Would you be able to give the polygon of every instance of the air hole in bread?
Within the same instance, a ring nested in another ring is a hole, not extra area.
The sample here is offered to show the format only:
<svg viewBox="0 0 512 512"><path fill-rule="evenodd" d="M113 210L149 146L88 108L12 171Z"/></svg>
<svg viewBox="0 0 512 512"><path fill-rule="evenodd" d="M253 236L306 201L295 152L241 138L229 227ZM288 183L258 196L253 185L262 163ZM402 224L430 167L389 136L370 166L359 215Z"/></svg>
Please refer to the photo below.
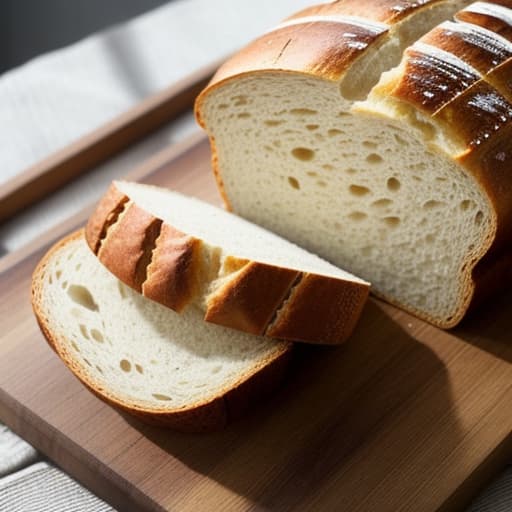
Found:
<svg viewBox="0 0 512 512"><path fill-rule="evenodd" d="M344 133L342 130L338 129L329 129L327 133L329 137L335 137L341 135L345 134Z"/></svg>
<svg viewBox="0 0 512 512"><path fill-rule="evenodd" d="M99 372L102 374L103 374L103 372L102 368L98 365L96 365L96 368L98 371Z"/></svg>
<svg viewBox="0 0 512 512"><path fill-rule="evenodd" d="M286 121L280 120L265 120L264 123L266 126L271 127L276 127L281 125Z"/></svg>
<svg viewBox="0 0 512 512"><path fill-rule="evenodd" d="M466 211L471 208L475 205L473 201L469 200L463 200L460 204L460 208L462 211Z"/></svg>
<svg viewBox="0 0 512 512"><path fill-rule="evenodd" d="M92 338L97 342L99 343L103 343L104 341L104 337L102 333L98 330L96 329L91 329L90 333Z"/></svg>
<svg viewBox="0 0 512 512"><path fill-rule="evenodd" d="M289 178L288 176L288 182L292 188L297 189L295 190L300 190L300 185L299 181L295 178L290 176Z"/></svg>
<svg viewBox="0 0 512 512"><path fill-rule="evenodd" d="M172 398L167 395L158 393L153 393L152 396L156 399L162 401L172 401Z"/></svg>
<svg viewBox="0 0 512 512"><path fill-rule="evenodd" d="M239 95L232 98L233 103L234 101L234 106L243 106L248 104L248 99L247 97L243 95Z"/></svg>
<svg viewBox="0 0 512 512"><path fill-rule="evenodd" d="M79 324L79 329L83 337L88 340L90 339L87 329L87 327L83 324Z"/></svg>
<svg viewBox="0 0 512 512"><path fill-rule="evenodd" d="M388 190L393 191L398 191L401 187L401 182L397 179L393 177L392 177L387 180L387 186Z"/></svg>
<svg viewBox="0 0 512 512"><path fill-rule="evenodd" d="M214 367L211 372L213 374L215 374L219 373L222 369L223 368L222 365L217 365L219 366Z"/></svg>
<svg viewBox="0 0 512 512"><path fill-rule="evenodd" d="M143 367L139 364L135 364L135 368L136 370L139 374L143 374L144 372Z"/></svg>
<svg viewBox="0 0 512 512"><path fill-rule="evenodd" d="M92 365L88 359L84 357L83 360L88 366L92 367Z"/></svg>
<svg viewBox="0 0 512 512"><path fill-rule="evenodd" d="M297 159L301 161L311 161L314 157L316 152L311 149L302 147L297 147L292 150L292 155Z"/></svg>
<svg viewBox="0 0 512 512"><path fill-rule="evenodd" d="M68 285L68 281L64 281L61 286L63 288L61 289L66 289Z"/></svg>
<svg viewBox="0 0 512 512"><path fill-rule="evenodd" d="M62 271L61 270L57 270L55 274L56 279L59 280L62 274Z"/></svg>
<svg viewBox="0 0 512 512"><path fill-rule="evenodd" d="M376 142L372 141L363 141L363 146L366 148L370 149L374 149L378 147L378 145Z"/></svg>
<svg viewBox="0 0 512 512"><path fill-rule="evenodd" d="M366 219L368 216L365 212L357 211L353 211L347 216L352 220L357 221L361 221Z"/></svg>
<svg viewBox="0 0 512 512"><path fill-rule="evenodd" d="M72 340L71 345L74 349L75 351L80 352L80 350L78 346L74 340L73 342Z"/></svg>
<svg viewBox="0 0 512 512"><path fill-rule="evenodd" d="M312 177L316 177L319 175L316 172L312 171L308 171L307 174L308 176Z"/></svg>
<svg viewBox="0 0 512 512"><path fill-rule="evenodd" d="M443 202L434 200L429 200L423 204L423 208L427 210L430 210L435 209L441 207L445 205Z"/></svg>
<svg viewBox="0 0 512 512"><path fill-rule="evenodd" d="M382 219L388 227L394 228L398 226L400 224L401 220L399 217L393 216L388 216L390 217L385 217Z"/></svg>
<svg viewBox="0 0 512 512"><path fill-rule="evenodd" d="M80 264L82 263L78 263L75 267L75 270L78 271L80 270L82 265Z"/></svg>
<svg viewBox="0 0 512 512"><path fill-rule="evenodd" d="M425 238L426 242L430 244L434 243L435 241L435 235L433 234L427 234Z"/></svg>
<svg viewBox="0 0 512 512"><path fill-rule="evenodd" d="M319 127L319 125L317 124L308 124L307 126L306 124L306 129L310 131L314 131L318 129Z"/></svg>
<svg viewBox="0 0 512 512"><path fill-rule="evenodd" d="M318 114L318 111L310 109L304 108L296 108L290 110L290 114L298 116L309 116Z"/></svg>
<svg viewBox="0 0 512 512"><path fill-rule="evenodd" d="M98 311L98 307L93 298L91 294L87 288L81 285L70 285L67 291L68 295L73 301L79 305L92 311Z"/></svg>
<svg viewBox="0 0 512 512"><path fill-rule="evenodd" d="M126 360L127 359L122 359L120 362L120 367L122 371L127 372L127 373L131 371L131 365L130 361Z"/></svg>
<svg viewBox="0 0 512 512"><path fill-rule="evenodd" d="M334 166L333 166L329 164L325 164L321 166L323 167L322 168L327 171L331 171L334 170Z"/></svg>
<svg viewBox="0 0 512 512"><path fill-rule="evenodd" d="M222 103L220 105L219 103L218 109L221 110L227 109L229 106L228 104Z"/></svg>
<svg viewBox="0 0 512 512"><path fill-rule="evenodd" d="M359 197L365 196L369 194L371 191L368 187L352 184L349 188L349 192L353 195Z"/></svg>
<svg viewBox="0 0 512 512"><path fill-rule="evenodd" d="M327 183L325 181L319 180L318 179L317 184L318 186L322 188L323 188L327 187Z"/></svg>
<svg viewBox="0 0 512 512"><path fill-rule="evenodd" d="M387 198L383 198L375 201L371 203L371 206L378 209L383 209L388 207L392 205L393 204L393 200Z"/></svg>
<svg viewBox="0 0 512 512"><path fill-rule="evenodd" d="M370 164L378 164L382 162L383 162L383 157L375 153L371 153L366 157L366 161Z"/></svg>
<svg viewBox="0 0 512 512"><path fill-rule="evenodd" d="M346 168L345 171L346 173L351 174L355 174L359 171L357 169L353 168Z"/></svg>
<svg viewBox="0 0 512 512"><path fill-rule="evenodd" d="M408 142L399 135L396 133L394 133L393 136L396 142L400 145L405 147L409 145Z"/></svg>
<svg viewBox="0 0 512 512"><path fill-rule="evenodd" d="M481 225L481 224L483 220L484 216L483 212L479 210L476 214L475 217L475 225Z"/></svg>
<svg viewBox="0 0 512 512"><path fill-rule="evenodd" d="M246 119L251 118L251 114L247 112L243 112L241 113L240 113L236 116L240 119Z"/></svg>

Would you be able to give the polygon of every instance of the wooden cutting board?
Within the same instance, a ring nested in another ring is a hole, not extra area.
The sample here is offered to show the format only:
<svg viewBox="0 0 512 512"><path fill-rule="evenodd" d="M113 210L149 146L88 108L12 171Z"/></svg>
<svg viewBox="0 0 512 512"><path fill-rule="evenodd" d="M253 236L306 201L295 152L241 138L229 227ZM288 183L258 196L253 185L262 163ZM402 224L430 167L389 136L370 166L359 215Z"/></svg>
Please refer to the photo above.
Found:
<svg viewBox="0 0 512 512"><path fill-rule="evenodd" d="M84 213L25 250L1 261L0 288L0 419L97 494L121 510L170 510L189 511L214 510L407 511L460 510L511 457L512 405L512 294L498 297L454 330L446 333L376 300L371 300L354 335L347 344L339 348L301 347L283 389L222 432L206 435L186 435L146 426L109 408L83 388L46 345L32 315L29 299L30 274L50 242L85 221ZM156 157L132 176L219 202L210 172L208 145L201 136Z"/></svg>

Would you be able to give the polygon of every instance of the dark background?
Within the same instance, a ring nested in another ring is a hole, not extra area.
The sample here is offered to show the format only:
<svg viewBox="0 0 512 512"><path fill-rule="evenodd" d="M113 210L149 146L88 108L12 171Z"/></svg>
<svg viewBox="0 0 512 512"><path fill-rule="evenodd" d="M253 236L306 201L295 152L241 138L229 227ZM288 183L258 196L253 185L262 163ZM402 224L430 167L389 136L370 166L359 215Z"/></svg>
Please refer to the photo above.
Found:
<svg viewBox="0 0 512 512"><path fill-rule="evenodd" d="M83 38L94 32L129 19L168 2L170 0L0 0L0 73L17 66L38 55L70 44Z"/></svg>

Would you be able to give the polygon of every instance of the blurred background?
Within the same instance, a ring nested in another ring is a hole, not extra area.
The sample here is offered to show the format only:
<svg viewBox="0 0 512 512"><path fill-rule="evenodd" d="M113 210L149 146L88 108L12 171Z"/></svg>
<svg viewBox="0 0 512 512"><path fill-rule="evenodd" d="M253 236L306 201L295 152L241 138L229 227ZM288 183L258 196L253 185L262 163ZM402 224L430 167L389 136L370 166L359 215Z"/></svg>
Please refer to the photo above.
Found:
<svg viewBox="0 0 512 512"><path fill-rule="evenodd" d="M170 1L168 0L61 0L2 0L0 7L0 74L7 70L20 65L38 55L73 43L90 34L127 20Z"/></svg>

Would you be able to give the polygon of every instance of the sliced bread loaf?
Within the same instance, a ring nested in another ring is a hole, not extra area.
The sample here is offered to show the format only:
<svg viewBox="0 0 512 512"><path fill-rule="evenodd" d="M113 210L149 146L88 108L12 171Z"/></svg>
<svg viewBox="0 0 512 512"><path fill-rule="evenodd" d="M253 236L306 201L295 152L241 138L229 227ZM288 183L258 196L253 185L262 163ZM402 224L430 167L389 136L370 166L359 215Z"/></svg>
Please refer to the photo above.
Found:
<svg viewBox="0 0 512 512"><path fill-rule="evenodd" d="M485 291L496 264L500 264L502 251L511 240L512 184L508 176L512 160L511 52L510 37L512 14L509 2L478 2L457 14L456 21L448 21L428 32L436 15L425 16L425 9L449 20L448 11L462 6L461 2L392 2L343 0L312 9L323 14L316 19L303 12L253 43L224 65L196 103L197 117L210 136L216 178L228 206L237 213L284 236L340 266L372 282L372 291L441 327L455 326L466 312L477 288ZM366 17L366 23L387 23L385 34L372 39L362 33L365 22L352 16ZM388 67L413 39L420 39L406 50L402 64L383 75L379 84L369 93L375 77ZM400 12L404 9L399 21L384 16L392 4ZM346 25L352 23L359 28L349 31ZM357 87L358 94L349 92L351 86ZM394 44L399 53L387 50ZM372 69L360 66L369 61Z"/></svg>
<svg viewBox="0 0 512 512"><path fill-rule="evenodd" d="M89 220L86 231L87 242L102 263L122 281L147 297L179 312L192 304L205 311L205 320L251 333L297 341L324 343L340 343L350 335L359 317L368 295L368 283L341 270L283 239L241 218L203 202L161 188L126 182L114 182Z"/></svg>
<svg viewBox="0 0 512 512"><path fill-rule="evenodd" d="M82 231L64 239L51 249L34 271L32 294L33 308L43 333L51 346L78 379L103 400L148 422L160 424L187 431L204 431L220 428L233 416L237 415L253 400L274 388L284 373L291 351L291 344L239 332L204 322L199 311L193 306L181 315L143 297L123 284L102 266L86 245Z"/></svg>

